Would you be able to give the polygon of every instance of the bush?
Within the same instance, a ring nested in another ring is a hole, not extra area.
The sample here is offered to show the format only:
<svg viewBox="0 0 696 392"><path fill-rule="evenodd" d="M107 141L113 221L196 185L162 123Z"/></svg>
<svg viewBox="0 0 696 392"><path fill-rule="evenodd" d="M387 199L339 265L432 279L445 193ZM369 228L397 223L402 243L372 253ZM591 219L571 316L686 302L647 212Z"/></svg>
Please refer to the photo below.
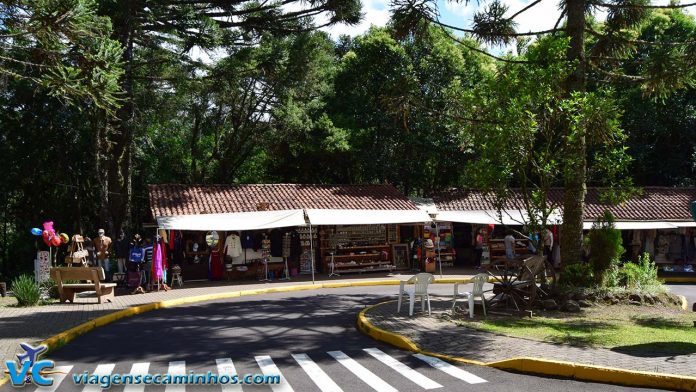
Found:
<svg viewBox="0 0 696 392"><path fill-rule="evenodd" d="M620 272L620 283L628 288L642 290L650 289L662 285L662 281L657 278L657 266L651 261L648 253L644 253L639 259L638 263L633 263L631 262L625 263Z"/></svg>
<svg viewBox="0 0 696 392"><path fill-rule="evenodd" d="M39 303L41 296L41 289L31 276L25 274L18 277L12 281L12 291L18 302L18 306L33 306Z"/></svg>
<svg viewBox="0 0 696 392"><path fill-rule="evenodd" d="M622 276L622 272L620 264L620 260L614 259L608 269L605 270L602 274L601 286L607 288L613 288L621 286Z"/></svg>
<svg viewBox="0 0 696 392"><path fill-rule="evenodd" d="M624 252L622 241L621 232L614 227L614 217L609 211L605 211L604 216L595 222L589 234L590 258L590 262L593 266L594 274L597 283L601 283L605 271L611 268L613 261L619 259Z"/></svg>
<svg viewBox="0 0 696 392"><path fill-rule="evenodd" d="M594 282L593 270L591 265L583 263L573 263L565 266L561 275L559 282L562 285L568 287L592 287Z"/></svg>
<svg viewBox="0 0 696 392"><path fill-rule="evenodd" d="M57 299L59 298L58 288L54 280L50 278L49 278L41 284L42 293L48 298Z"/></svg>

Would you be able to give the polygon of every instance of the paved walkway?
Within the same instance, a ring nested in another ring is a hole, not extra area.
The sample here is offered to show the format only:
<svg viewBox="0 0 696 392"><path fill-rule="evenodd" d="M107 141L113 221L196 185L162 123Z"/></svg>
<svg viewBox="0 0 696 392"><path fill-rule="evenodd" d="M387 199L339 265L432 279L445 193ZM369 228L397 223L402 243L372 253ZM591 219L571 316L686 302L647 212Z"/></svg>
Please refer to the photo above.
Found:
<svg viewBox="0 0 696 392"><path fill-rule="evenodd" d="M451 306L451 299L442 298L434 301L431 297L432 317L422 313L418 303L413 317L408 317L408 302L402 309L400 314L396 313L396 302L391 302L372 308L365 315L371 323L379 328L409 337L418 347L425 351L435 352L485 362L493 362L518 357L533 357L633 370L693 376L696 370L696 354L684 355L670 355L669 353L647 352L632 355L620 353L606 349L585 348L561 344L547 343L520 338L510 337L465 327L443 320L439 317L449 311Z"/></svg>
<svg viewBox="0 0 696 392"><path fill-rule="evenodd" d="M78 297L75 304L66 303L24 308L9 306L0 306L0 361L15 359L15 354L22 351L19 347L20 342L36 343L65 330L100 316L133 306L179 298L243 290L290 286L301 284L312 284L310 276L301 276L288 281L275 281L268 283L260 283L256 281L216 282L186 282L184 288L177 288L167 292L163 291L132 295L124 290L117 290L114 303L97 304L93 293L88 297ZM358 282L372 280L400 280L410 278L410 274L400 275L364 274L330 279L323 275L318 276L316 284L343 282ZM448 270L449 274L442 276L446 279L459 279L467 277L466 270ZM7 297L0 305L8 304Z"/></svg>

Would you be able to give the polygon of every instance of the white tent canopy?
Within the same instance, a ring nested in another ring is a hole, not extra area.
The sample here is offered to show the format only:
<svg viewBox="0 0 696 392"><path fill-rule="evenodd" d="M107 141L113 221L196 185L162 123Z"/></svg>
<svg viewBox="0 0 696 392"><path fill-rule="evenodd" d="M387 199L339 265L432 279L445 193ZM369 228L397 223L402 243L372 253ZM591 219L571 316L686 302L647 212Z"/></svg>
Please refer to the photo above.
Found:
<svg viewBox="0 0 696 392"><path fill-rule="evenodd" d="M675 222L653 221L618 221L614 222L615 228L619 230L636 230L659 229L672 229L677 228ZM594 222L583 222L583 229L588 230L592 228Z"/></svg>
<svg viewBox="0 0 696 392"><path fill-rule="evenodd" d="M441 210L437 212L436 220L446 222L469 223L473 224L516 225L523 225L529 222L529 216L525 211L513 210L504 210L500 212L491 210L467 211L443 211ZM559 212L552 212L548 218L548 224L557 224L561 222L561 216Z"/></svg>
<svg viewBox="0 0 696 392"><path fill-rule="evenodd" d="M230 213L185 215L162 217L157 217L157 222L160 228L165 229L203 231L216 230L220 231L243 230L258 230L282 227L299 226L306 226L303 209L297 209L295 210L265 211L250 212Z"/></svg>
<svg viewBox="0 0 696 392"><path fill-rule="evenodd" d="M309 221L313 225L348 225L371 224L398 224L431 222L430 216L424 210L368 210L346 209L307 209L306 211Z"/></svg>
<svg viewBox="0 0 696 392"><path fill-rule="evenodd" d="M678 227L696 227L696 222L692 221L685 221L687 222L681 221L683 222L668 222Z"/></svg>

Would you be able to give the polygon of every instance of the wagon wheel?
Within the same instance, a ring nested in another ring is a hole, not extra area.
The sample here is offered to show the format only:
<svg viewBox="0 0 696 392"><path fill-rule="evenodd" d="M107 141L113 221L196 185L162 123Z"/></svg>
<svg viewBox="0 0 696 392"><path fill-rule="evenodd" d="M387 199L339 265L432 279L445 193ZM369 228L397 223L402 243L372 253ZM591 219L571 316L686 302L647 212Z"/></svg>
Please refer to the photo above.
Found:
<svg viewBox="0 0 696 392"><path fill-rule="evenodd" d="M548 296L549 294L548 292L550 287L556 282L556 273L555 269L551 263L547 259L544 263L544 268L536 275L535 280L537 288L541 295Z"/></svg>

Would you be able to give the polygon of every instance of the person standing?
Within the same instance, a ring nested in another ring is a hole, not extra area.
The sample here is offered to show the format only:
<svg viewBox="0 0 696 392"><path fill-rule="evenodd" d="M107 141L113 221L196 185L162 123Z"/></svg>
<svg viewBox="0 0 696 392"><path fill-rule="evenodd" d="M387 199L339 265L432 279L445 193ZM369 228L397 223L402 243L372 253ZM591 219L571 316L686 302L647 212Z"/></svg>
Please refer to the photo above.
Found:
<svg viewBox="0 0 696 392"><path fill-rule="evenodd" d="M507 230L507 234L504 238L504 241L506 256L507 259L510 260L515 258L515 250L514 252L515 244L515 239L513 235L511 230Z"/></svg>
<svg viewBox="0 0 696 392"><path fill-rule="evenodd" d="M98 266L105 269L106 273L110 271L108 262L112 243L111 237L105 236L105 231L102 229L98 229L98 237L94 241L95 249L97 253L97 258Z"/></svg>
<svg viewBox="0 0 696 392"><path fill-rule="evenodd" d="M547 261L553 265L553 234L549 228L545 228L543 232L542 240L543 246L543 255L547 256Z"/></svg>
<svg viewBox="0 0 696 392"><path fill-rule="evenodd" d="M124 273L126 269L126 261L129 257L130 249L129 243L126 239L125 233L122 229L119 235L114 244L114 249L117 260L117 266L119 274Z"/></svg>
<svg viewBox="0 0 696 392"><path fill-rule="evenodd" d="M480 228L476 233L474 241L475 260L474 262L476 269L480 269L483 250L484 237Z"/></svg>

